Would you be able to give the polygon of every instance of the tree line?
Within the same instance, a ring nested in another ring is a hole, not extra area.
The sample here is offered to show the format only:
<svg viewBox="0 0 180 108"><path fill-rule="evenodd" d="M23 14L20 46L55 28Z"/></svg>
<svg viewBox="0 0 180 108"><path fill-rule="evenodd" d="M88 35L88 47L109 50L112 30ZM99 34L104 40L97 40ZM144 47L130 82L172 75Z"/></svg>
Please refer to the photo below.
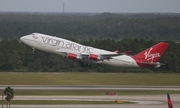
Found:
<svg viewBox="0 0 180 108"><path fill-rule="evenodd" d="M36 50L35 51L33 55L32 49L19 41L19 40L15 39L9 40L5 39L0 42L0 71L7 71L28 72L33 72L37 71L42 72L179 72L180 68L179 66L180 58L179 59L180 53L180 44L172 41L168 41L169 45L168 49L166 51L162 57L161 56L160 62L165 63L165 65L164 65L158 69L138 68L122 68L110 66L108 66L101 64L91 64L91 63L78 60L72 60L64 58L61 56L49 53ZM89 45L95 47L100 48L111 51L118 50L121 52L132 50L132 55L136 54L153 45L158 43L158 41L149 40L133 38L126 38L120 41L117 41L113 39L107 38L109 39L96 40L98 39L80 40L76 40L74 41L79 42L82 44Z"/></svg>
<svg viewBox="0 0 180 108"><path fill-rule="evenodd" d="M16 39L23 35L28 34L35 32L43 33L52 35L60 37L71 37L83 39L89 39L89 37L96 39L100 39L98 38L105 39L110 38L118 40L125 38L138 38L138 39L142 38L148 40L166 40L179 41L180 39L179 34L180 36L180 14L170 14L166 13L162 14L153 13L145 14L122 14L104 13L94 14L89 13L85 14L71 13L67 14L57 13L0 13L0 39Z"/></svg>
<svg viewBox="0 0 180 108"><path fill-rule="evenodd" d="M125 14L109 13L69 13L65 14L59 13L6 13L0 12L0 71L39 71L62 72L69 71L76 72L74 71L83 72L87 71L92 72L151 72L155 71L168 72L177 72L180 70L179 65L179 57L180 53L179 49L180 31L180 14L166 13L162 14L158 13L143 13L131 14L123 13ZM32 49L21 43L17 39L24 35L30 34L36 32L42 33L73 40L80 43L111 51L118 50L121 52L131 50L133 55L155 44L159 41L166 41L170 43L169 47L163 56L160 61L166 64L159 69L133 68L121 68L106 66L99 64L91 64L81 61L74 61L61 57L61 56L43 52L36 50L34 55L32 53Z"/></svg>

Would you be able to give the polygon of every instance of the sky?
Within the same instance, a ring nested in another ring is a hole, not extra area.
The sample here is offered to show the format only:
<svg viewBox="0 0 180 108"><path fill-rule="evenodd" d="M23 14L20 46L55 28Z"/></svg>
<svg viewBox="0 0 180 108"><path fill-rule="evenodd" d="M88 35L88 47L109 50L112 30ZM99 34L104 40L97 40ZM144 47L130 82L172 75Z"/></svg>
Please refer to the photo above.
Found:
<svg viewBox="0 0 180 108"><path fill-rule="evenodd" d="M180 13L180 0L0 0L0 12L63 12L63 2L65 5L65 12L75 12L100 13L104 12L121 13L146 13L153 12L164 13L168 12L175 13Z"/></svg>

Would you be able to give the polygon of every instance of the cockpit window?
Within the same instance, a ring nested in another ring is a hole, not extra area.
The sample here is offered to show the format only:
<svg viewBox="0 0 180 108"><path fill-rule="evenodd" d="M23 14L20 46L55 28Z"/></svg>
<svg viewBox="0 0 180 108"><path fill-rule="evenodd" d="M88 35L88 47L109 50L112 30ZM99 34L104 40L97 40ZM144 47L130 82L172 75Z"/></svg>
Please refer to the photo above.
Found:
<svg viewBox="0 0 180 108"><path fill-rule="evenodd" d="M33 32L32 36L34 39L38 39L38 35L37 37Z"/></svg>

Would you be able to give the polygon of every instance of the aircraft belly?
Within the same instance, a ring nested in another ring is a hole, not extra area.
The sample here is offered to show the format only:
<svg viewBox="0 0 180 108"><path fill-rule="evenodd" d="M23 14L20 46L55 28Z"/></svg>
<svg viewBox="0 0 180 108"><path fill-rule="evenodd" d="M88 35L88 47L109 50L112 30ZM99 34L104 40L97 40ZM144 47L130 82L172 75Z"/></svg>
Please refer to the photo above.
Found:
<svg viewBox="0 0 180 108"><path fill-rule="evenodd" d="M139 67L135 61L135 60L130 57L131 56L121 56L123 57L117 56L119 57L113 57L113 58L108 60L104 60L103 63L109 65L120 67Z"/></svg>

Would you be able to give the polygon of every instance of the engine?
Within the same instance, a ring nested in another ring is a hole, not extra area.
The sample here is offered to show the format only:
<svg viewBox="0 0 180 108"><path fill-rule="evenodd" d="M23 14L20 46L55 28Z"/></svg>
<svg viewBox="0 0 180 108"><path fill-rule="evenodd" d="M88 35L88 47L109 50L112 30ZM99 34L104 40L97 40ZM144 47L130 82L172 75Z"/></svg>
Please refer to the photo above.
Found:
<svg viewBox="0 0 180 108"><path fill-rule="evenodd" d="M161 65L158 61L157 64L153 67L155 68L159 68Z"/></svg>
<svg viewBox="0 0 180 108"><path fill-rule="evenodd" d="M80 59L78 55L77 54L69 53L68 52L67 58L72 59Z"/></svg>
<svg viewBox="0 0 180 108"><path fill-rule="evenodd" d="M99 56L94 54L90 54L89 57L90 60L99 60L101 58Z"/></svg>

